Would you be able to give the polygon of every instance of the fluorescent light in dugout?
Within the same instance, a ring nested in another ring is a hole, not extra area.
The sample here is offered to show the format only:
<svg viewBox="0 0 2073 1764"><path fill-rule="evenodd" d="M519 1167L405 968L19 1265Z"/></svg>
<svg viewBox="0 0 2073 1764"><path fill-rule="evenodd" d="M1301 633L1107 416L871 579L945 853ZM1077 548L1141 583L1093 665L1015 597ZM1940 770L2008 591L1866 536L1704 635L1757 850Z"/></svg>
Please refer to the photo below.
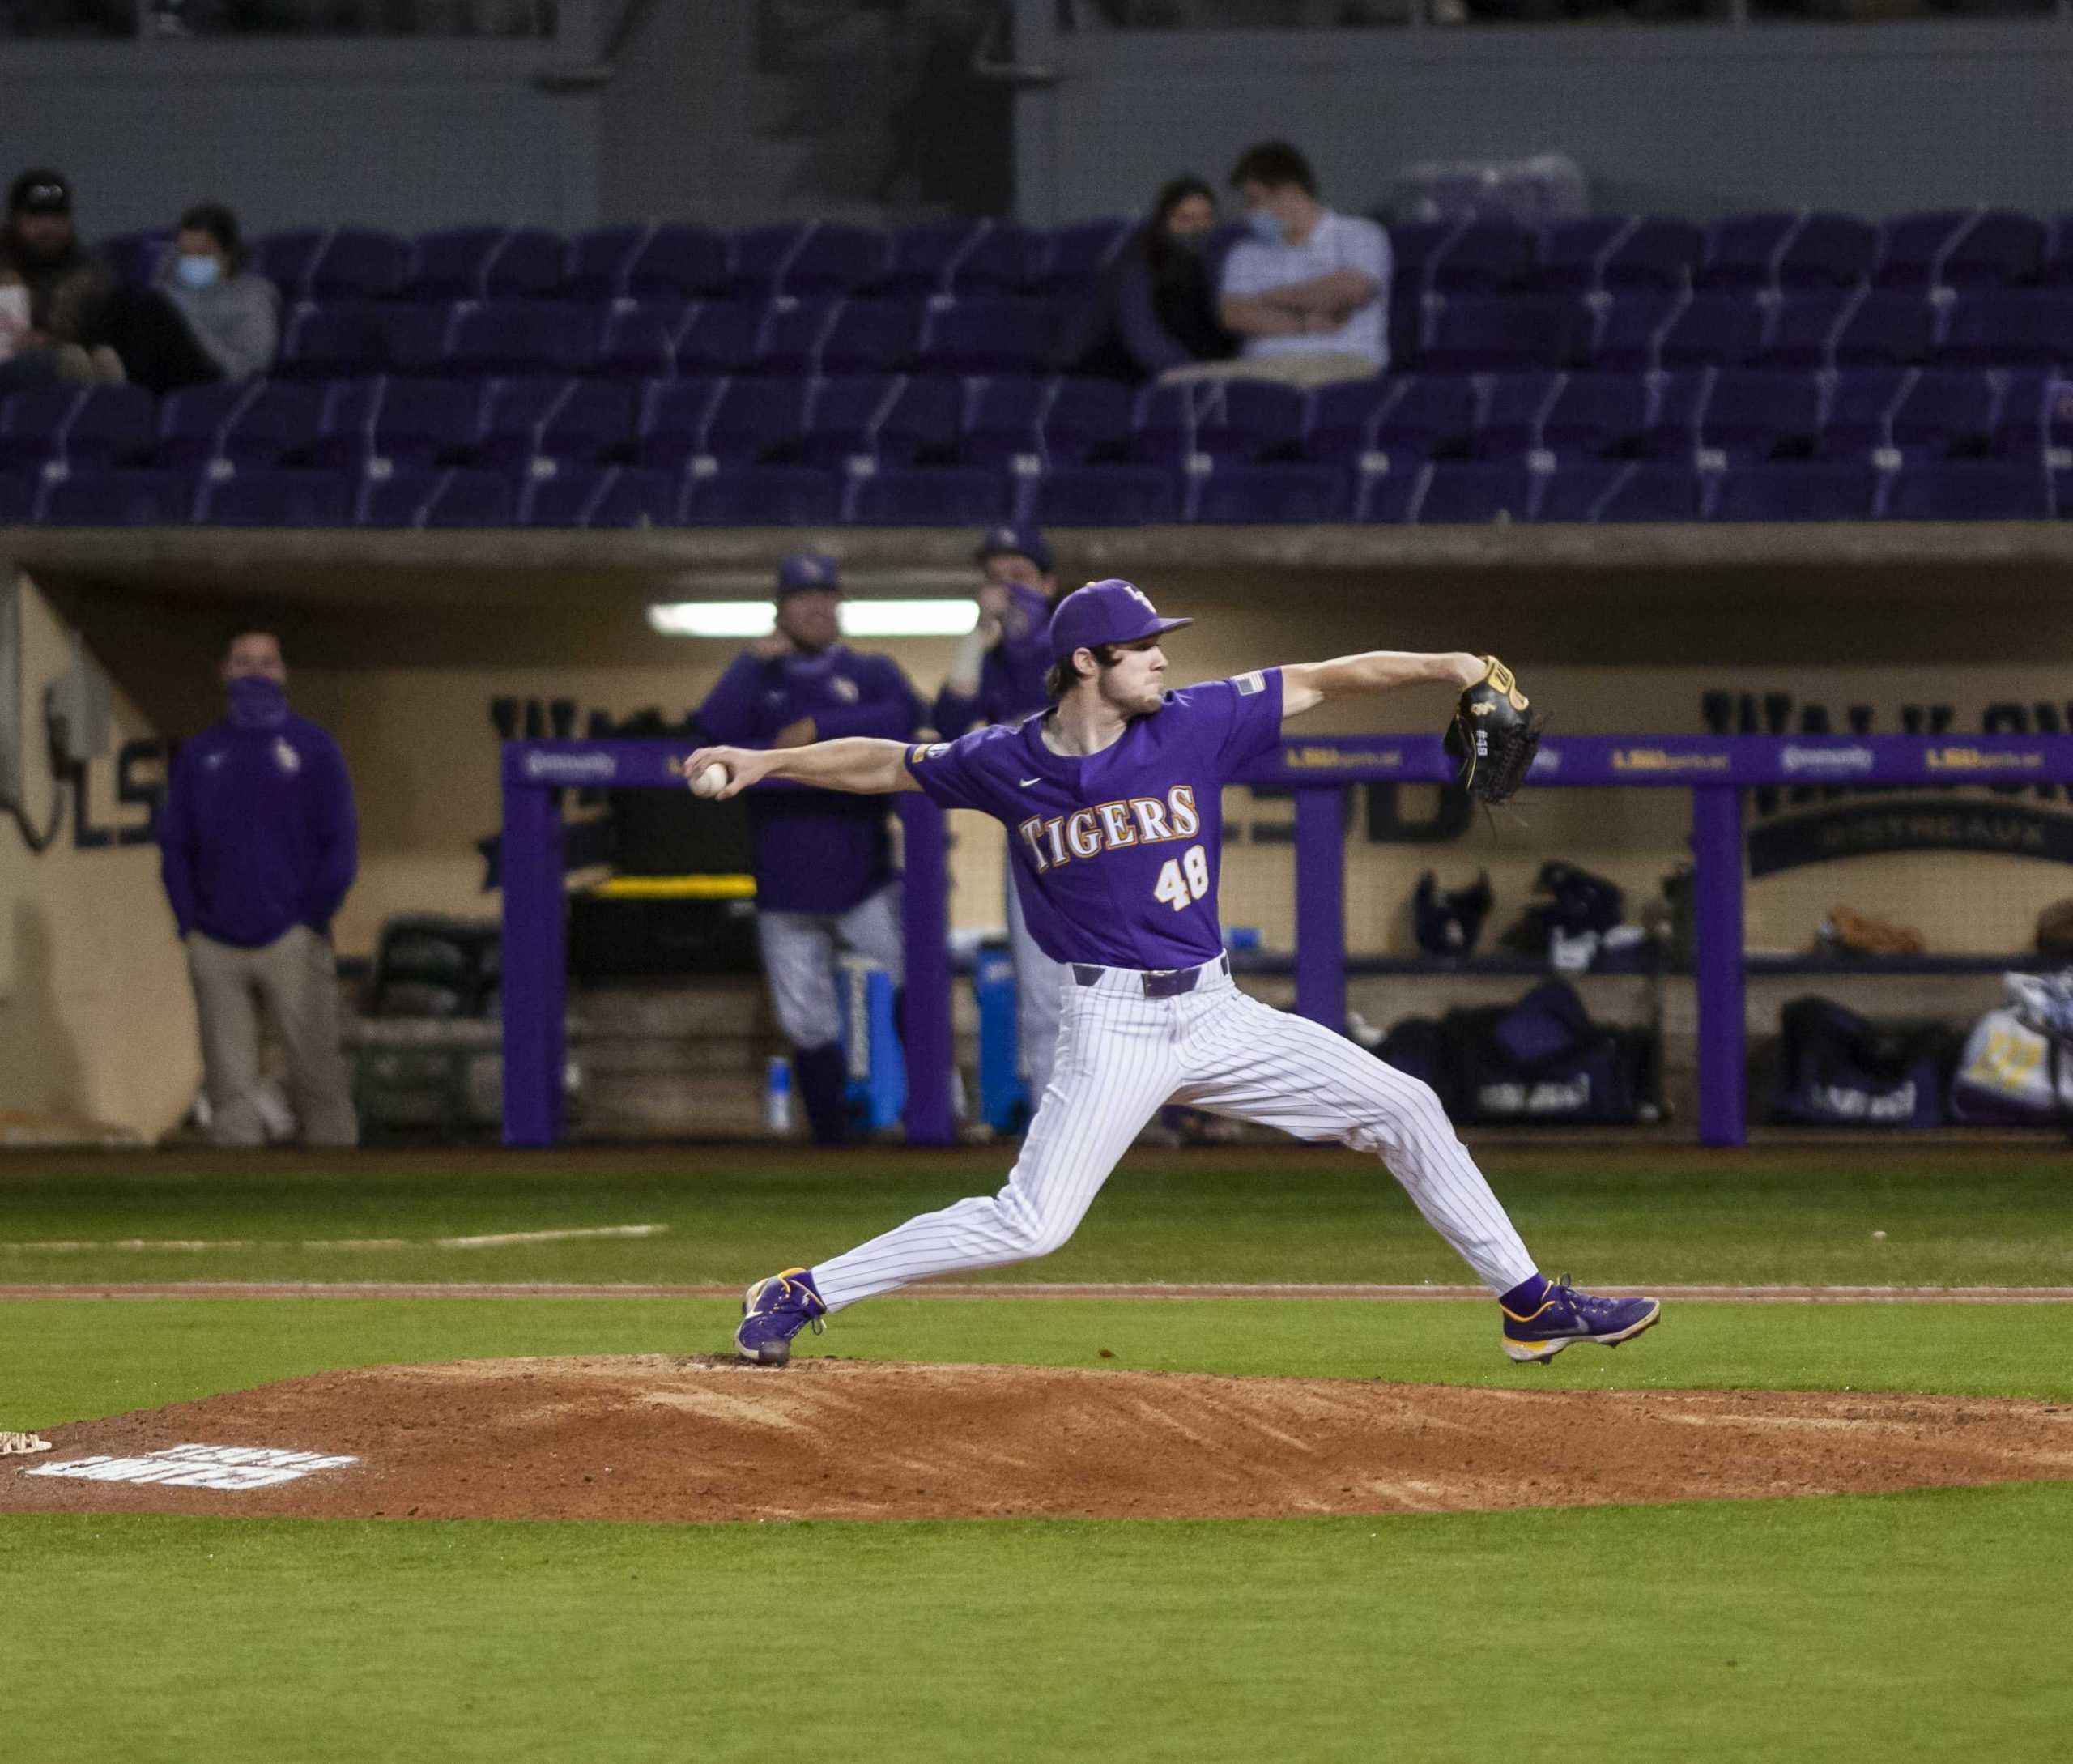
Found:
<svg viewBox="0 0 2073 1764"><path fill-rule="evenodd" d="M968 634L977 623L977 607L971 599L845 599L837 612L842 633L854 637L954 637ZM774 627L775 606L770 600L654 603L646 613L651 628L663 635L725 639L751 639L768 634Z"/></svg>

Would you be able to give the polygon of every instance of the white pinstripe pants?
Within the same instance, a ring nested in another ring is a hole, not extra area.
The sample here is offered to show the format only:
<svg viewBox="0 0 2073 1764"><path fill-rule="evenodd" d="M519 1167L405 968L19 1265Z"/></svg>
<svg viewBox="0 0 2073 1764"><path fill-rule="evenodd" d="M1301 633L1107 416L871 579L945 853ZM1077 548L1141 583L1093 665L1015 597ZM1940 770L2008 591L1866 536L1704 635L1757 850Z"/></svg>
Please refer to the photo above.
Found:
<svg viewBox="0 0 2073 1764"><path fill-rule="evenodd" d="M1168 1101L1280 1129L1306 1141L1336 1141L1379 1156L1420 1211L1496 1294L1508 1291L1535 1274L1535 1264L1430 1089L1313 1021L1258 1003L1212 966L1194 991L1168 999L1147 999L1137 973L1105 969L1095 986L1078 986L1068 971L1055 1068L1015 1167L1001 1191L917 1217L812 1270L818 1289L832 1310L929 1276L1012 1263L1052 1253L1066 1242L1140 1129Z"/></svg>

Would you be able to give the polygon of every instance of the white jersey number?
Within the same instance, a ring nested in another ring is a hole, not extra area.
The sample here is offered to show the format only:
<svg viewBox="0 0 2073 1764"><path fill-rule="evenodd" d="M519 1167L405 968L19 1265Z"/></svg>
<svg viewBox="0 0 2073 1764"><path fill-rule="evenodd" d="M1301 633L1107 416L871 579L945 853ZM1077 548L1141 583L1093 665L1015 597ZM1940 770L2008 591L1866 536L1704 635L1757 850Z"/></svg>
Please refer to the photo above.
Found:
<svg viewBox="0 0 2073 1764"><path fill-rule="evenodd" d="M1206 851L1200 844L1190 847L1181 859L1167 861L1160 873L1154 890L1155 898L1168 905L1176 912L1182 911L1195 901L1206 897L1211 886Z"/></svg>

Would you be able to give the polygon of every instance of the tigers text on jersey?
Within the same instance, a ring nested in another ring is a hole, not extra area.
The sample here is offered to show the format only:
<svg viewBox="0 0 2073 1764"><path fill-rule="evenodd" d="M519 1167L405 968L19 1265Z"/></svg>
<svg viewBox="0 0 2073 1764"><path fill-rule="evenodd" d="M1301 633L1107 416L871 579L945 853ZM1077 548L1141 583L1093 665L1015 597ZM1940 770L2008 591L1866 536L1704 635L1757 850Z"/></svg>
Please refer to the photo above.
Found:
<svg viewBox="0 0 2073 1764"><path fill-rule="evenodd" d="M1230 776L1279 742L1282 717L1283 676L1277 668L1168 692L1160 709L1133 720L1113 744L1088 757L1058 755L1044 744L1041 719L981 729L954 742L909 748L906 762L918 786L943 807L980 810L1010 829L1015 880L1032 937L1053 960L1143 969L1178 969L1213 960L1223 949L1215 896L1220 863L1221 791Z"/></svg>

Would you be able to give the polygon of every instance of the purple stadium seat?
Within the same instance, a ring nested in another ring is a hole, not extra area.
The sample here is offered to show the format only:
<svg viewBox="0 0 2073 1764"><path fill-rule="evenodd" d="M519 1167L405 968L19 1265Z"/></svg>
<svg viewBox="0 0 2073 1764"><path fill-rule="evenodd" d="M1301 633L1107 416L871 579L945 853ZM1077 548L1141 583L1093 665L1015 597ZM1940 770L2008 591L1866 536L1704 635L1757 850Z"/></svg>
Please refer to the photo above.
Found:
<svg viewBox="0 0 2073 1764"><path fill-rule="evenodd" d="M1474 382L1466 377L1419 373L1328 386L1317 393L1305 447L1311 458L1328 462L1386 454L1394 465L1464 450L1474 423L1477 403Z"/></svg>
<svg viewBox="0 0 2073 1764"><path fill-rule="evenodd" d="M2009 459L2036 459L2054 450L2062 454L2073 448L2073 379L2063 378L2055 371L2030 370L1993 373L1986 375L1991 401L1988 424L1990 453Z"/></svg>
<svg viewBox="0 0 2073 1764"><path fill-rule="evenodd" d="M1421 492L1433 467L1429 462L1397 466L1389 470L1357 470L1351 481L1344 518L1351 522L1367 524L1400 524L1408 519L1411 505Z"/></svg>
<svg viewBox="0 0 2073 1764"><path fill-rule="evenodd" d="M1002 474L977 467L932 466L922 467L881 469L858 479L851 488L847 518L853 524L871 526L983 526L1004 521L1011 511L1011 480Z"/></svg>
<svg viewBox="0 0 2073 1764"><path fill-rule="evenodd" d="M530 475L520 486L515 519L520 526L611 529L637 528L673 524L680 494L679 477L664 470L617 466L565 465Z"/></svg>
<svg viewBox="0 0 2073 1764"><path fill-rule="evenodd" d="M690 377L733 374L744 371L754 358L756 340L763 322L763 309L739 302L713 300L695 304L676 336L676 372Z"/></svg>
<svg viewBox="0 0 2073 1764"><path fill-rule="evenodd" d="M407 298L428 302L541 298L560 293L568 269L568 244L559 234L530 228L471 227L425 233L416 241L411 266L400 292Z"/></svg>
<svg viewBox="0 0 2073 1764"><path fill-rule="evenodd" d="M1681 219L1647 215L1607 215L1554 222L1543 228L1531 285L1544 292L1571 292L1638 288L1675 291L1688 286L1705 241L1699 228Z"/></svg>
<svg viewBox="0 0 2073 1764"><path fill-rule="evenodd" d="M1956 454L1986 453L1994 427L1995 388L1985 373L1911 369L1862 370L1836 375L1830 386L1819 441L1821 453L1830 457L1878 454L1886 465L1939 459Z"/></svg>
<svg viewBox="0 0 2073 1764"><path fill-rule="evenodd" d="M1143 463L1178 464L1197 454L1232 461L1256 461L1292 451L1303 427L1307 401L1296 389L1265 384L1211 384L1147 388L1138 394L1126 455Z"/></svg>
<svg viewBox="0 0 2073 1764"><path fill-rule="evenodd" d="M353 496L352 520L356 526L394 528L498 528L511 525L515 497L510 480L501 473L470 467L368 475L361 480Z"/></svg>
<svg viewBox="0 0 2073 1764"><path fill-rule="evenodd" d="M819 347L820 371L830 374L884 373L901 369L913 361L924 312L918 301L858 298L843 304Z"/></svg>
<svg viewBox="0 0 2073 1764"><path fill-rule="evenodd" d="M1628 373L1652 371L1660 365L1661 345L1673 320L1683 312L1690 297L1685 292L1631 291L1591 302L1586 355L1592 368Z"/></svg>
<svg viewBox="0 0 2073 1764"><path fill-rule="evenodd" d="M333 307L300 306L292 310L286 322L275 373L306 379L326 379L393 372L429 372L436 362L448 314L435 308L355 304Z"/></svg>
<svg viewBox="0 0 2073 1764"><path fill-rule="evenodd" d="M781 296L802 297L843 295L882 276L890 258L890 241L877 231L808 220L755 228L737 234L734 241L730 292L739 299L763 301Z"/></svg>
<svg viewBox="0 0 2073 1764"><path fill-rule="evenodd" d="M1200 522L1252 524L1317 523L1337 520L1347 495L1348 475L1330 467L1296 463L1220 463L1211 471L1191 475L1188 486L1188 518Z"/></svg>
<svg viewBox="0 0 2073 1764"><path fill-rule="evenodd" d="M839 467L853 460L868 460L888 466L909 466L922 458L938 458L949 453L957 431L963 389L954 381L899 376L856 376L824 379L815 386L794 453L800 462Z"/></svg>
<svg viewBox="0 0 2073 1764"><path fill-rule="evenodd" d="M34 518L41 525L65 526L147 526L181 524L186 521L194 497L192 478L170 470L111 471L86 471L70 474L36 486L33 504ZM28 513L25 506L17 519Z"/></svg>
<svg viewBox="0 0 2073 1764"><path fill-rule="evenodd" d="M625 293L641 300L665 297L703 299L725 294L732 279L730 243L725 236L701 228L666 225L651 228L626 272Z"/></svg>
<svg viewBox="0 0 2073 1764"><path fill-rule="evenodd" d="M1043 526L1121 526L1172 522L1180 519L1181 503L1179 475L1162 467L1139 465L1067 467L1038 477L1033 503L1024 518Z"/></svg>
<svg viewBox="0 0 2073 1764"><path fill-rule="evenodd" d="M19 390L0 402L0 470L29 475L50 464L96 471L143 462L153 445L156 409L151 394L134 386L76 387L51 386Z"/></svg>
<svg viewBox="0 0 2073 1764"><path fill-rule="evenodd" d="M896 296L1015 295L1032 285L1041 271L1050 242L1043 236L1011 223L989 219L947 221L909 229L894 235L887 268L873 284L874 291Z"/></svg>
<svg viewBox="0 0 2073 1764"><path fill-rule="evenodd" d="M1589 336L1588 312L1581 300L1552 296L1499 297L1467 296L1437 300L1427 305L1417 356L1424 370L1436 373L1513 371L1566 366L1574 362Z"/></svg>
<svg viewBox="0 0 2073 1764"><path fill-rule="evenodd" d="M22 477L11 474L0 474L0 527L26 523L30 518L32 504L28 484Z"/></svg>
<svg viewBox="0 0 2073 1764"><path fill-rule="evenodd" d="M632 380L670 377L675 373L679 343L690 321L692 308L688 301L662 298L642 302L628 298L613 301L605 309L593 371L601 376Z"/></svg>
<svg viewBox="0 0 2073 1764"><path fill-rule="evenodd" d="M1519 458L1542 448L1545 422L1571 376L1559 371L1481 376L1475 382L1475 414L1467 450L1476 458L1487 460Z"/></svg>
<svg viewBox="0 0 2073 1764"><path fill-rule="evenodd" d="M631 447L636 388L626 381L547 377L521 377L491 381L482 390L475 451L482 462L502 467L525 467L537 458L577 464L611 462Z"/></svg>
<svg viewBox="0 0 2073 1764"><path fill-rule="evenodd" d="M1863 281L1869 274L1876 244L1875 229L1856 215L1802 211L1745 214L1726 217L1710 226L1696 278L1701 287L1718 288L1848 288Z"/></svg>
<svg viewBox="0 0 2073 1764"><path fill-rule="evenodd" d="M452 381L378 377L369 380L337 381L325 390L319 406L319 435L310 453L316 464L328 470L384 471L464 462L479 435L482 388Z"/></svg>
<svg viewBox="0 0 2073 1764"><path fill-rule="evenodd" d="M1771 371L1707 369L1651 377L1649 390L1649 406L1641 439L1642 450L1651 458L1684 459L1713 466L1768 459L1781 454L1811 453L1820 417L1820 386L1814 377Z"/></svg>
<svg viewBox="0 0 2073 1764"><path fill-rule="evenodd" d="M1056 328L1053 309L1045 302L1032 300L981 298L931 306L925 317L917 351L917 364L933 373L1041 374L1051 365Z"/></svg>
<svg viewBox="0 0 2073 1764"><path fill-rule="evenodd" d="M635 458L639 464L671 469L701 460L722 467L746 466L786 458L803 432L815 384L807 380L726 379L706 381L654 382L648 387L636 423Z"/></svg>
<svg viewBox="0 0 2073 1764"><path fill-rule="evenodd" d="M1842 520L1863 521L1873 518L1884 480L1882 474L1863 462L1824 462L1756 464L1722 474L1713 517L1729 522L1786 522Z"/></svg>
<svg viewBox="0 0 2073 1764"><path fill-rule="evenodd" d="M1738 292L1709 291L1694 293L1669 314L1657 339L1657 359L1648 365L1669 369L1706 366L1738 366L1751 361L1760 347L1766 316L1764 307L1754 296Z"/></svg>
<svg viewBox="0 0 2073 1764"><path fill-rule="evenodd" d="M688 479L682 506L682 521L687 525L796 526L833 524L840 517L841 482L833 473L797 466L766 466L749 467L702 475L694 471Z"/></svg>
<svg viewBox="0 0 2073 1764"><path fill-rule="evenodd" d="M1007 377L973 381L968 386L955 454L962 463L997 466L1025 455L1045 469L1078 464L1119 452L1129 432L1134 400L1130 390L1113 381L1074 377L1030 378Z"/></svg>
<svg viewBox="0 0 2073 1764"><path fill-rule="evenodd" d="M1414 496L1406 518L1418 525L1479 525L1503 520L1526 521L1534 518L1546 476L1518 463L1441 462L1428 467L1421 490Z"/></svg>
<svg viewBox="0 0 2073 1764"><path fill-rule="evenodd" d="M2028 214L1982 209L1922 212L1892 217L1879 230L1879 249L1872 279L1880 287L1915 289L1939 287L2001 287L2034 280L2043 255L2044 228Z"/></svg>
<svg viewBox="0 0 2073 1764"><path fill-rule="evenodd" d="M1627 452L1637 445L1647 418L1648 385L1642 375L1578 373L1564 375L1556 398L1543 415L1537 445L1564 458L1584 458Z"/></svg>
<svg viewBox="0 0 2073 1764"><path fill-rule="evenodd" d="M624 225L594 229L575 236L569 241L567 271L561 293L565 299L595 302L636 299L631 284L635 264L658 228L653 225ZM682 300L682 291L671 289L667 295Z"/></svg>
<svg viewBox="0 0 2073 1764"><path fill-rule="evenodd" d="M555 301L512 300L481 303L458 302L451 309L441 345L441 365L447 373L466 377L548 373L569 375L586 373L594 361L603 318L596 309Z"/></svg>
<svg viewBox="0 0 2073 1764"><path fill-rule="evenodd" d="M225 459L239 467L273 466L306 458L318 431L318 398L310 387L293 382L252 380L180 389L160 403L154 459L160 466L190 471L212 459Z"/></svg>
<svg viewBox="0 0 2073 1764"><path fill-rule="evenodd" d="M198 482L193 518L198 523L242 526L339 526L347 524L348 503L346 481L334 471L258 471L218 479L205 474Z"/></svg>
<svg viewBox="0 0 2073 1764"><path fill-rule="evenodd" d="M2073 214L2060 214L2047 224L2040 263L2040 279L2048 286L2064 286L2073 283Z"/></svg>
<svg viewBox="0 0 2073 1764"><path fill-rule="evenodd" d="M1849 291L1815 291L1786 296L1771 305L1756 364L1767 367L1816 369L1909 365L1922 360L1930 348L1932 310L1920 294L1861 287Z"/></svg>
<svg viewBox="0 0 2073 1764"><path fill-rule="evenodd" d="M1500 217L1466 217L1430 227L1409 227L1390 229L1395 273L1419 292L1434 292L1445 295L1489 295L1526 286L1534 267L1536 242L1533 235L1515 222Z"/></svg>
<svg viewBox="0 0 2073 1764"><path fill-rule="evenodd" d="M1039 241L1035 262L1028 274L1031 290L1049 296L1079 293L1096 281L1125 244L1138 223L1129 219L1110 219L1074 224L1054 229Z"/></svg>
<svg viewBox="0 0 2073 1764"><path fill-rule="evenodd" d="M274 283L285 302L313 299L308 288L309 271L329 235L326 228L304 228L263 235L251 243L250 266Z"/></svg>
<svg viewBox="0 0 2073 1764"><path fill-rule="evenodd" d="M811 377L820 372L819 360L821 345L832 328L844 303L838 296L802 300L791 297L776 298L764 306L759 322L750 370L792 377Z"/></svg>
<svg viewBox="0 0 2073 1764"><path fill-rule="evenodd" d="M162 257L172 244L172 233L164 228L153 228L113 236L100 241L97 249L104 255L117 282L136 285L147 284L153 279Z"/></svg>
<svg viewBox="0 0 2073 1764"><path fill-rule="evenodd" d="M1752 357L1761 331L1764 312L1754 296L1735 292L1686 292L1668 296L1668 303L1654 310L1654 328L1643 334L1650 311L1630 300L1616 300L1606 309L1589 356L1594 367L1641 371L1745 364Z"/></svg>
<svg viewBox="0 0 2073 1764"><path fill-rule="evenodd" d="M1950 305L1932 355L1942 366L2050 366L2073 363L2073 292L2051 291L1990 291L1960 296Z"/></svg>
<svg viewBox="0 0 2073 1764"><path fill-rule="evenodd" d="M1662 462L1636 461L1581 461L1564 464L1548 478L1534 518L1542 523L1628 523L1691 522L1705 518L1708 494L1718 475L1700 473L1686 466Z"/></svg>
<svg viewBox="0 0 2073 1764"><path fill-rule="evenodd" d="M295 231L263 236L253 245L254 266L276 284L286 300L343 303L384 299L395 295L403 284L412 261L411 245L396 235L372 229L345 228Z"/></svg>
<svg viewBox="0 0 2073 1764"><path fill-rule="evenodd" d="M1888 519L1931 521L2002 520L2043 520L2054 518L2054 484L2041 462L1966 460L1943 462L1905 469L1894 476L1882 513Z"/></svg>

